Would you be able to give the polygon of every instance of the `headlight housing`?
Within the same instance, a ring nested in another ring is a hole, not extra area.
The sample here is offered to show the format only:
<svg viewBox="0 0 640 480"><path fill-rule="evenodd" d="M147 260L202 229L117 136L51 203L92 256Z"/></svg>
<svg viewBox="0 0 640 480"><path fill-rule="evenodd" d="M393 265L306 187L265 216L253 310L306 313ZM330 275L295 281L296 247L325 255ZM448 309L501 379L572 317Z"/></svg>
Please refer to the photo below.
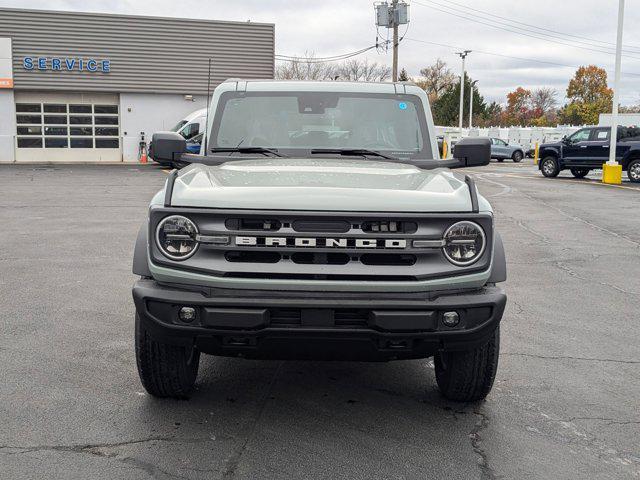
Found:
<svg viewBox="0 0 640 480"><path fill-rule="evenodd" d="M196 224L188 218L180 215L174 215L164 218L158 225L156 231L156 243L161 252L167 257L173 260L184 260L190 257L196 252L198 245L196 238L198 231Z"/></svg>
<svg viewBox="0 0 640 480"><path fill-rule="evenodd" d="M478 260L484 252L486 245L486 236L481 226L473 222L467 221L460 221L450 226L446 231L443 238L444 242L443 251L447 259L452 263L459 266L467 266L472 264Z"/></svg>

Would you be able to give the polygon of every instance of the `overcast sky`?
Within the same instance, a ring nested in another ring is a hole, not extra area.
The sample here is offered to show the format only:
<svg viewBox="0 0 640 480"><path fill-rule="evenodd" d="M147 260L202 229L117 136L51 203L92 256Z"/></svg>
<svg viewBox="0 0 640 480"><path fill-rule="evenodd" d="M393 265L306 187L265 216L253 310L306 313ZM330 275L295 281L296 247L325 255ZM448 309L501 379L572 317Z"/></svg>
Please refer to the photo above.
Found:
<svg viewBox="0 0 640 480"><path fill-rule="evenodd" d="M539 0L535 1L491 0L414 0L409 0L411 7L411 19L406 36L400 47L400 66L406 68L410 75L419 75L419 70L439 57L446 61L457 74L460 69L460 59L455 55L456 47L474 50L468 57L467 66L470 76L479 81L478 87L487 100L505 101L505 94L519 86L530 88L548 86L556 89L562 102L567 84L578 65L595 64L605 67L610 73L609 80L612 86L614 53L602 53L592 50L609 50L615 42L618 1L614 0ZM376 36L373 2L365 0L213 0L209 1L179 0L140 1L136 0L0 0L0 6L10 7L202 18L212 19L266 22L275 23L276 53L290 55L313 51L319 56L329 56L356 50L374 44ZM640 23L640 0L627 0L624 45L628 50L622 60L623 81L620 93L622 104L640 103L640 34L637 27ZM391 52L379 54L374 51L362 55L372 61L391 64ZM512 20L538 26L538 30L522 24L520 28L507 20ZM525 36L508 30L546 37L549 41ZM454 15L473 16L475 22ZM576 37L563 37L553 32L562 32ZM449 47L423 42L433 42L453 46ZM465 6L476 9L465 13ZM508 22L511 26L500 25L496 22ZM386 37L386 30L381 28L380 33Z"/></svg>

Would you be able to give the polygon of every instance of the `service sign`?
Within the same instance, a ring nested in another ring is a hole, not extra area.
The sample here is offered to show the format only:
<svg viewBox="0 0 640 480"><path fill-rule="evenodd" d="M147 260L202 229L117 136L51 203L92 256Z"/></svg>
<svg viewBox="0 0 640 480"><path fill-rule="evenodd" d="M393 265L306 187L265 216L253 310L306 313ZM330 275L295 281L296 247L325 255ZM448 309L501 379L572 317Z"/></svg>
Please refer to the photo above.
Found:
<svg viewBox="0 0 640 480"><path fill-rule="evenodd" d="M92 72L109 73L111 68L111 61L107 59L79 58L69 57L23 57L23 68L27 70L52 71L72 71L94 73Z"/></svg>

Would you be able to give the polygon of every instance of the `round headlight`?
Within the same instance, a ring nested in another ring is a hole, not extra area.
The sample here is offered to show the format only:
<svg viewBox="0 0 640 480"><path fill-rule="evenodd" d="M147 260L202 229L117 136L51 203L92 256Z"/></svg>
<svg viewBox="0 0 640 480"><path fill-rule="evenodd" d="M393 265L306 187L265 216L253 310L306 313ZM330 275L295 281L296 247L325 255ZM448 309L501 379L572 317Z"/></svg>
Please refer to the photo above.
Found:
<svg viewBox="0 0 640 480"><path fill-rule="evenodd" d="M471 264L478 260L484 251L486 244L486 238L483 229L476 223L468 221L461 221L450 226L444 234L444 243L443 250L445 255L450 262L459 266L466 266Z"/></svg>
<svg viewBox="0 0 640 480"><path fill-rule="evenodd" d="M185 260L194 254L198 246L196 239L196 235L198 231L196 224L188 218L181 216L176 215L167 217L160 222L156 231L156 242L159 248L166 257L175 260Z"/></svg>

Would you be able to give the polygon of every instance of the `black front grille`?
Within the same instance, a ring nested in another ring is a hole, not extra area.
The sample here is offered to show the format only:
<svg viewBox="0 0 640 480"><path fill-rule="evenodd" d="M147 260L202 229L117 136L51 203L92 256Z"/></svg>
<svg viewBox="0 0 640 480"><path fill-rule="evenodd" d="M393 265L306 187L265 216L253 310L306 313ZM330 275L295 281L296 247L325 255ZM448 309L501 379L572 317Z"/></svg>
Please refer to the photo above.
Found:
<svg viewBox="0 0 640 480"><path fill-rule="evenodd" d="M184 269L219 277L264 280L294 280L357 282L413 282L459 275L488 269L492 253L492 218L490 214L391 214L386 217L374 214L330 214L326 212L251 212L198 209L159 208L152 209L151 230L168 214L180 214L190 217L198 226L199 232L204 239L196 253L186 261L176 262L167 259L154 244L152 253L154 263L177 269ZM487 247L481 259L469 267L458 267L447 260L440 246L445 231L454 223L462 220L471 220L480 224L487 235ZM414 247L416 239L424 241ZM206 241L207 237L219 242Z"/></svg>

